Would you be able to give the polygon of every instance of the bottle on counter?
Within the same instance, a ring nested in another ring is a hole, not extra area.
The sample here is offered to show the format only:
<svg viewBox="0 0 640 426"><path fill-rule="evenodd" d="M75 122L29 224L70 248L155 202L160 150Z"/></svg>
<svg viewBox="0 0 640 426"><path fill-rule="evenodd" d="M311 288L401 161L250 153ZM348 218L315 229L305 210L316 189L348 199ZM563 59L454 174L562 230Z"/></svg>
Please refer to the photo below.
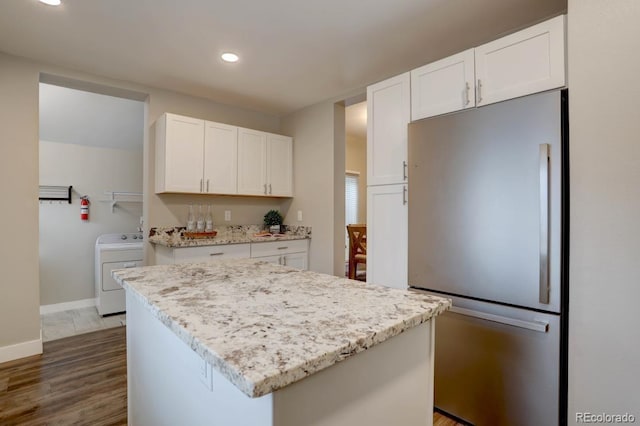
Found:
<svg viewBox="0 0 640 426"><path fill-rule="evenodd" d="M197 232L204 232L205 228L205 219L204 217L202 205L199 205L199 210L196 223L196 228Z"/></svg>
<svg viewBox="0 0 640 426"><path fill-rule="evenodd" d="M187 232L195 232L196 226L194 211L193 206L194 205L190 204L188 213L186 229Z"/></svg>
<svg viewBox="0 0 640 426"><path fill-rule="evenodd" d="M205 232L212 232L213 230L213 221L211 205L207 205L207 213L205 219Z"/></svg>

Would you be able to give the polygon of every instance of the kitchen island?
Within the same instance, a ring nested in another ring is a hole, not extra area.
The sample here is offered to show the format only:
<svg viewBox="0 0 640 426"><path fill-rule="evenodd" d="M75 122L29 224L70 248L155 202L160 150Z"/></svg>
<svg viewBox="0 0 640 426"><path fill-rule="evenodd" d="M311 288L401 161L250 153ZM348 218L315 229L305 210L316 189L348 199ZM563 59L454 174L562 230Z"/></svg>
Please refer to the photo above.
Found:
<svg viewBox="0 0 640 426"><path fill-rule="evenodd" d="M431 425L433 402L433 318L450 307L450 300L411 291L372 286L359 282L249 259L236 259L204 264L165 265L114 271L113 276L127 290L127 343L129 422L134 425L242 425L263 426L326 425Z"/></svg>

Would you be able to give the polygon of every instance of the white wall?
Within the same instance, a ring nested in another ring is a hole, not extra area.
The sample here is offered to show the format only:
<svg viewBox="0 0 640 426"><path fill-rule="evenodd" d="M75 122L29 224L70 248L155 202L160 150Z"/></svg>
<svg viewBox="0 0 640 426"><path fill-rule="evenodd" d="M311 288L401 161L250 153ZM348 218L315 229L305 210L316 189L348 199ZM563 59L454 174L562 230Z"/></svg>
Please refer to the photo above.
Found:
<svg viewBox="0 0 640 426"><path fill-rule="evenodd" d="M356 171L360 173L359 178L358 192L359 197L358 208L358 223L366 223L366 211L367 201L366 203L367 190L366 147L366 138L362 138L352 135L346 135L346 155L345 162L346 170L352 171Z"/></svg>
<svg viewBox="0 0 640 426"><path fill-rule="evenodd" d="M142 192L143 162L143 153L141 148L134 150L111 149L53 142L40 141L40 185L74 185L73 204L41 201L39 210L40 276L40 304L45 305L94 298L94 247L96 239L100 234L130 232L135 232L142 214L142 203L120 203L111 214L111 204L99 201L107 198L104 191ZM86 222L80 220L80 194L90 196L90 220Z"/></svg>
<svg viewBox="0 0 640 426"><path fill-rule="evenodd" d="M632 413L640 422L640 392L637 387L640 374L640 336L638 332L640 291L640 86L640 3L636 0L568 0L568 37L570 108L571 217L569 367L569 424L576 424L576 412L619 414Z"/></svg>
<svg viewBox="0 0 640 426"><path fill-rule="evenodd" d="M332 100L311 106L283 118L282 127L284 133L294 138L294 197L288 209L285 219L285 224L303 224L312 228L309 269L322 273L344 275L344 185L345 156L344 135L344 107L336 106ZM296 219L298 209L303 212L303 221L298 223Z"/></svg>

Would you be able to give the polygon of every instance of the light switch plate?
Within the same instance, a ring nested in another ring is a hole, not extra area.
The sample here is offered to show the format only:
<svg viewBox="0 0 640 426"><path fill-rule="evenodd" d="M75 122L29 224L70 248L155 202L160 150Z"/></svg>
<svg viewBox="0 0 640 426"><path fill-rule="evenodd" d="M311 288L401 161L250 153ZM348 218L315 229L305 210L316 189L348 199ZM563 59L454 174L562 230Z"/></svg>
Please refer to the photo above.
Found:
<svg viewBox="0 0 640 426"><path fill-rule="evenodd" d="M224 215L224 220L227 221L231 221L231 211L229 210L225 210Z"/></svg>
<svg viewBox="0 0 640 426"><path fill-rule="evenodd" d="M299 210L297 212L297 219L298 221L302 221L303 219L302 212L303 211Z"/></svg>

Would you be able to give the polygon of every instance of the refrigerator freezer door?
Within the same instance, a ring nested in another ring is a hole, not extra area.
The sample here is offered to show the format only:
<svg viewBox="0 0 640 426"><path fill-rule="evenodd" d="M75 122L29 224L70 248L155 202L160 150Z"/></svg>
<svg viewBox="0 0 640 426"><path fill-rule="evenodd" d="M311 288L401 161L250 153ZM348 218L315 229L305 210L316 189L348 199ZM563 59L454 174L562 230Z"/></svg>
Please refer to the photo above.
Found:
<svg viewBox="0 0 640 426"><path fill-rule="evenodd" d="M487 303L454 298L453 304L461 313L448 312L438 317L435 324L435 406L478 426L520 425L525 426L553 425L558 423L559 385L559 315L545 314Z"/></svg>
<svg viewBox="0 0 640 426"><path fill-rule="evenodd" d="M409 210L409 285L464 296L560 313L561 183L561 108L560 91L529 96L476 109L419 121L409 125L409 190L411 194ZM548 152L548 159L542 157L541 152ZM545 297L548 285L548 303Z"/></svg>

